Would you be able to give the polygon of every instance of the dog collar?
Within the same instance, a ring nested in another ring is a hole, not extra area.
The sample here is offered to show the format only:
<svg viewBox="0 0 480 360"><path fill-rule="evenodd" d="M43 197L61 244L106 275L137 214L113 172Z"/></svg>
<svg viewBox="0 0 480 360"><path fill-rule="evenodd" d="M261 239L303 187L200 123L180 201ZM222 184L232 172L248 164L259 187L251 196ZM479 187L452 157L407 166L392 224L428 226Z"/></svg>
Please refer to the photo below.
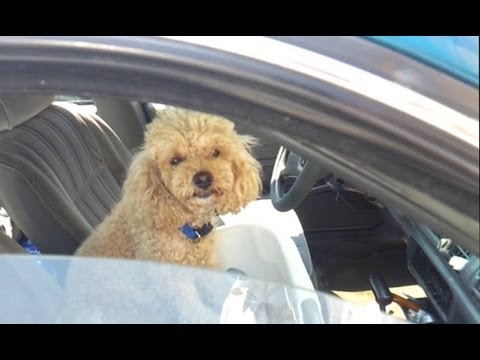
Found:
<svg viewBox="0 0 480 360"><path fill-rule="evenodd" d="M182 233L188 237L193 243L195 243L199 242L201 237L203 237L207 235L212 231L213 227L214 226L210 223L206 223L200 228L193 228L189 225L187 224L183 225L181 229Z"/></svg>

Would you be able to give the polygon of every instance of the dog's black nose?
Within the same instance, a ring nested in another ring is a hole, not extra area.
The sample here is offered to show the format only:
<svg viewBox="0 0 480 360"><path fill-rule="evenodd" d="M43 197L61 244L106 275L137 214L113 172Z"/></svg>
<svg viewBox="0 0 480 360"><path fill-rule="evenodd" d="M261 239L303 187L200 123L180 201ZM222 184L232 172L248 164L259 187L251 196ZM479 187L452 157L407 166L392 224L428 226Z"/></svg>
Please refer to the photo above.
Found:
<svg viewBox="0 0 480 360"><path fill-rule="evenodd" d="M210 187L213 181L213 176L210 172L206 171L201 171L197 173L196 173L193 178L193 183L198 187L204 190L205 190Z"/></svg>

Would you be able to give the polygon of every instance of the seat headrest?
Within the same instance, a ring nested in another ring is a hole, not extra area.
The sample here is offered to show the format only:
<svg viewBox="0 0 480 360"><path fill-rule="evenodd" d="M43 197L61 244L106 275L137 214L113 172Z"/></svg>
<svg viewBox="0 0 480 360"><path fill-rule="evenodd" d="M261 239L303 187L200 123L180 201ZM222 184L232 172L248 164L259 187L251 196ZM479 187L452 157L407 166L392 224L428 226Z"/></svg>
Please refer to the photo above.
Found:
<svg viewBox="0 0 480 360"><path fill-rule="evenodd" d="M35 116L48 107L53 101L54 97L49 95L31 95L17 94L1 95L0 93L0 131L10 130Z"/></svg>

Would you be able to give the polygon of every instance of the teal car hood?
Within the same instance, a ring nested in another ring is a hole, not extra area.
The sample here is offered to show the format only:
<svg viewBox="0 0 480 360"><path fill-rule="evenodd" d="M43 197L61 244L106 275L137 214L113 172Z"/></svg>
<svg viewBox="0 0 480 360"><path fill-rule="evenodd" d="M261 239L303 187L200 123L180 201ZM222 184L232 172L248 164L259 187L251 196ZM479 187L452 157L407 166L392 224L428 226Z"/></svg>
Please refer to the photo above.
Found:
<svg viewBox="0 0 480 360"><path fill-rule="evenodd" d="M449 74L456 77L465 82L477 87L479 86L479 36L368 36L367 39L388 47L424 62L431 66L436 67Z"/></svg>

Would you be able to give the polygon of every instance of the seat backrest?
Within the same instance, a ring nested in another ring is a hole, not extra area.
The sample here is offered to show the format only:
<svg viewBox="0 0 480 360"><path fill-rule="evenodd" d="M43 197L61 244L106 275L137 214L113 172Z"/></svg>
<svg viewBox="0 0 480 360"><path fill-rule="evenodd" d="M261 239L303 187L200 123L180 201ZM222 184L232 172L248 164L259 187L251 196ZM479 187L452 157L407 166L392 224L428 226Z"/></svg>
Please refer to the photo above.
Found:
<svg viewBox="0 0 480 360"><path fill-rule="evenodd" d="M140 103L117 99L94 98L94 100L97 110L97 112L101 117L113 130L119 137L128 149L133 153L144 143L144 135L145 127L150 120L148 115Z"/></svg>
<svg viewBox="0 0 480 360"><path fill-rule="evenodd" d="M83 111L80 106L72 104L52 104L53 97L41 96L12 95L0 97L0 199L11 217L28 238L44 253L61 254L71 254L104 218L121 197L121 186L130 162L130 153L107 124L96 115Z"/></svg>

